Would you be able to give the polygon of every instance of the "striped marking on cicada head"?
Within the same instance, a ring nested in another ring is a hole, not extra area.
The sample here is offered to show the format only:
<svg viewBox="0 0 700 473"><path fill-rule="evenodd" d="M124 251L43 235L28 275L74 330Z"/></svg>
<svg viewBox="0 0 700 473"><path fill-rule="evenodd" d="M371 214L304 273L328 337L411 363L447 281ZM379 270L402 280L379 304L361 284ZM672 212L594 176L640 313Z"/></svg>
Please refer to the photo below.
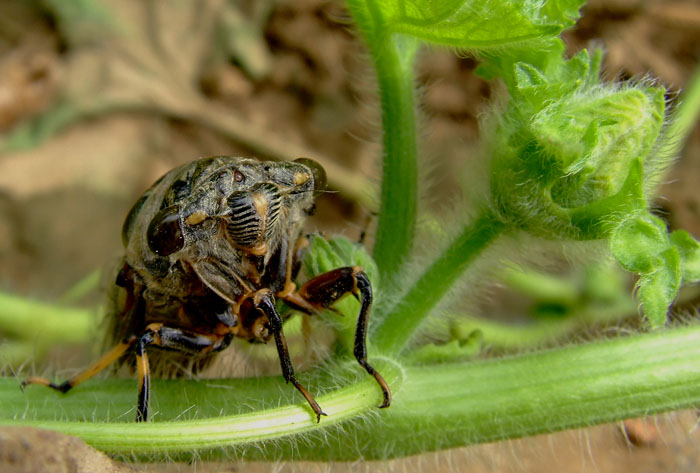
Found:
<svg viewBox="0 0 700 473"><path fill-rule="evenodd" d="M237 246L246 249L256 254L263 254L267 248L267 242L272 236L281 211L282 197L278 186L273 183L265 182L253 186L250 190L236 192L230 195L227 201L230 211L226 228L228 236Z"/></svg>

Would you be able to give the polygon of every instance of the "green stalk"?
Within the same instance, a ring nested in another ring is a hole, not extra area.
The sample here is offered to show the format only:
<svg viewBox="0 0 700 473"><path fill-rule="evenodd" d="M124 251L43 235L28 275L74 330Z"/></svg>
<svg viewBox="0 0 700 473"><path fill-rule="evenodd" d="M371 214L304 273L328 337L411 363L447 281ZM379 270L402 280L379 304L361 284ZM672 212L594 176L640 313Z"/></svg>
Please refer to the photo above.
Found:
<svg viewBox="0 0 700 473"><path fill-rule="evenodd" d="M387 282L394 278L399 267L412 250L417 210L417 145L414 100L414 83L413 64L418 45L417 41L409 37L392 34L388 27L382 6L371 0L347 0L347 6L369 49L376 73L382 109L383 157L381 198L373 252L373 256L383 280Z"/></svg>
<svg viewBox="0 0 700 473"><path fill-rule="evenodd" d="M576 331L597 325L619 322L635 313L636 307L631 299L628 303L621 301L608 307L602 307L581 309L561 318L546 318L533 320L526 324L505 323L478 317L461 315L456 317L451 331L453 337L459 340L465 339L473 333L478 331L481 335L483 345L500 350L519 350L536 348L564 340L573 335Z"/></svg>
<svg viewBox="0 0 700 473"><path fill-rule="evenodd" d="M700 401L700 327L694 326L568 347L515 357L475 362L405 368L405 379L393 405L376 424L352 424L344 434L357 436L356 445L362 445L364 459L402 456L434 450L545 433L697 406ZM330 444L310 458L319 459L350 460L360 455L341 441ZM300 456L308 459L313 447L300 448Z"/></svg>
<svg viewBox="0 0 700 473"><path fill-rule="evenodd" d="M30 340L39 345L48 345L53 342L74 343L85 343L93 333L97 317L89 310L62 306L54 304L49 304L20 297L5 293L0 293L0 330L4 335L26 340Z"/></svg>
<svg viewBox="0 0 700 473"><path fill-rule="evenodd" d="M375 68L377 74L382 110L383 142L384 152L380 210L374 244L373 255L383 278L390 278L397 273L398 268L412 251L417 209L417 142L414 100L414 80L413 65L418 43L413 39L396 35L390 36L382 35L380 40L368 43L376 46L372 49Z"/></svg>
<svg viewBox="0 0 700 473"><path fill-rule="evenodd" d="M238 446L328 427L376 408L381 404L382 394L374 379L352 362L352 372L346 367L334 367L346 373L344 377L329 373L309 379L305 372L298 377L309 387L344 385L334 391L315 397L326 414L319 423L307 404L291 385L286 385L280 376L241 379L185 380L154 380L152 385L151 422L143 423L133 422L136 399L136 383L132 380L89 380L65 395L33 384L20 391L18 379L0 379L0 425L21 425L54 430L79 437L100 450L114 453L161 454L202 450L225 446ZM395 364L380 360L376 365L396 391L401 388L401 371Z"/></svg>
<svg viewBox="0 0 700 473"><path fill-rule="evenodd" d="M90 294L98 292L102 275L102 271L100 269L96 269L86 275L69 288L59 299L59 303L68 305L77 303Z"/></svg>
<svg viewBox="0 0 700 473"><path fill-rule="evenodd" d="M485 250L505 229L505 225L489 212L484 212L482 215L467 225L457 237L419 278L408 291L383 319L373 335L377 347L382 353L399 354L422 322L442 299L475 258Z"/></svg>
<svg viewBox="0 0 700 473"><path fill-rule="evenodd" d="M399 369L384 361L380 366L396 394L391 408L379 410L373 408L381 396L372 379L366 376L318 399L329 415L316 424L307 406L298 400L296 405L277 405L281 391L293 392L277 378L198 381L159 381L153 387L161 417L171 418L184 411L183 418L205 418L142 424L58 421L60 417L101 419L108 412L115 418L130 408L130 421L135 397L135 382L103 381L89 382L64 396L36 387L21 394L14 379L0 379L0 412L2 425L34 425L77 435L105 451L126 455L137 451L159 456L177 454L241 456L251 459L349 460L398 457L426 451L537 434L696 406L700 401L700 326L664 330L507 358ZM268 404L256 412L236 414L255 402Z"/></svg>

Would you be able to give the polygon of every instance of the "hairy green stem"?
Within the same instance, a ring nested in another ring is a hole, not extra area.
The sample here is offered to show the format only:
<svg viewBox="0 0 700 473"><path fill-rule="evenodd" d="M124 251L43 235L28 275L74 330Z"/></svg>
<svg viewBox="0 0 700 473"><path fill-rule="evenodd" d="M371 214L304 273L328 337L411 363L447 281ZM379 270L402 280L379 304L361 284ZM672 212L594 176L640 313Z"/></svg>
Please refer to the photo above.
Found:
<svg viewBox="0 0 700 473"><path fill-rule="evenodd" d="M199 381L163 381L153 384L159 415L155 419L181 417L188 420L157 422L144 424L65 421L61 419L118 417L134 406L134 382L93 381L64 396L35 387L21 394L14 379L0 379L0 425L33 425L78 435L103 450L126 455L137 452L159 455L174 453L237 456L268 459L347 460L396 457L420 452L536 434L695 406L700 402L700 326L691 326L601 341L501 359L402 368L385 362L378 364L397 393L390 409L373 410L380 396L375 383L366 376L318 399L329 415L316 424L303 400L296 405L277 405L283 383L277 378ZM267 406L255 412L240 413L247 405L263 402Z"/></svg>
<svg viewBox="0 0 700 473"><path fill-rule="evenodd" d="M381 352L395 354L399 353L415 333L421 323L441 300L474 259L485 250L494 239L504 231L506 226L489 212L485 212L466 226L457 237L434 261L416 281L408 291L382 320L373 335L373 339Z"/></svg>
<svg viewBox="0 0 700 473"><path fill-rule="evenodd" d="M414 102L414 79L413 66L417 45L414 39L395 35L390 37L385 36L381 38L381 47L373 48L373 56L379 87L382 109L383 138L384 152L380 210L375 239L373 255L383 278L392 278L413 249L413 245L417 207L417 141Z"/></svg>
<svg viewBox="0 0 700 473"><path fill-rule="evenodd" d="M155 380L152 386L152 423L133 423L137 384L130 380L87 381L65 395L39 386L28 386L20 393L18 379L0 379L0 425L26 425L58 431L80 437L100 450L125 454L134 453L161 454L227 446L238 446L327 427L374 409L381 404L382 395L375 380L352 363L352 368L335 366L343 375L317 373L311 381L306 373L298 376L307 386L330 385L343 387L315 397L326 414L319 423L307 404L290 385L286 385L280 376L242 379L218 379L197 381L181 380ZM392 362L379 360L376 365L384 374L388 383L398 392L401 384L401 370Z"/></svg>
<svg viewBox="0 0 700 473"><path fill-rule="evenodd" d="M358 435L357 445L367 446L362 451L364 458L382 458L550 432L695 406L700 402L700 327L696 326L591 343L509 358L406 369L404 382L394 404L383 419L371 429L355 424L345 433ZM334 453L335 444L325 447L333 453L315 455L314 458L351 459L354 452L343 453L340 441ZM301 448L299 453L304 456L308 450Z"/></svg>

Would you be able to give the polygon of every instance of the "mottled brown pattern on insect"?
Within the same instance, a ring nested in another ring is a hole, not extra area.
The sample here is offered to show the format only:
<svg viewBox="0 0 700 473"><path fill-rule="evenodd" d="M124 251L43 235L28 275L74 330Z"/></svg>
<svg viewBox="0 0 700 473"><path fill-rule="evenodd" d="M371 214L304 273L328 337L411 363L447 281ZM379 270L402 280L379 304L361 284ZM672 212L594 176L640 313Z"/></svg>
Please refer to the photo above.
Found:
<svg viewBox="0 0 700 473"><path fill-rule="evenodd" d="M188 163L165 174L137 201L125 219L122 236L126 254L116 279L111 333L115 347L87 370L59 385L42 378L31 378L22 384L42 384L65 392L114 362L127 363L136 368L138 380L137 420L147 420L151 372L198 370L229 345L234 336L259 343L274 339L285 380L293 384L306 399L318 419L324 414L312 396L295 378L282 327L283 318L275 309L275 300L281 299L294 309L313 315L331 306L346 294L353 294L361 303L353 353L362 367L374 377L382 390L384 400L381 407L387 407L391 401L390 391L384 380L367 361L366 336L373 291L367 276L360 267L339 268L313 278L297 289L295 282L304 245L301 235L304 218L313 210L315 195L325 187L325 172L316 162L304 158L291 162L263 162L248 158L217 156Z"/></svg>

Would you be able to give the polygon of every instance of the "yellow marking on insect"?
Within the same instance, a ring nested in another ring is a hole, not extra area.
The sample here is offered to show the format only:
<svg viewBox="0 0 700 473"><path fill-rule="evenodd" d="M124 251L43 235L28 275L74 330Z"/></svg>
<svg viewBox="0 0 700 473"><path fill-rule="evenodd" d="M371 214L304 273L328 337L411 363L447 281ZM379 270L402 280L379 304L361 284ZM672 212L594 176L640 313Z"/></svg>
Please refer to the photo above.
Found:
<svg viewBox="0 0 700 473"><path fill-rule="evenodd" d="M298 251L298 247L300 238L295 244L294 249L289 245L286 257L285 280L285 285L282 291L278 292L278 297L282 298L295 291L297 286L291 281L292 277L292 265L293 257L294 253Z"/></svg>
<svg viewBox="0 0 700 473"><path fill-rule="evenodd" d="M252 194L253 203L256 211L263 219L267 216L268 206L268 200L262 192L256 192Z"/></svg>
<svg viewBox="0 0 700 473"><path fill-rule="evenodd" d="M245 251L256 256L260 256L264 255L267 251L268 247L266 243L262 241L262 243L246 249Z"/></svg>
<svg viewBox="0 0 700 473"><path fill-rule="evenodd" d="M215 341L230 333L235 333L232 329L237 327L237 325L231 326L222 323L218 323L216 327L212 331L214 336L209 338Z"/></svg>
<svg viewBox="0 0 700 473"><path fill-rule="evenodd" d="M197 210L188 216L185 220L185 222L189 225L196 225L204 221L208 216L205 212L201 210Z"/></svg>
<svg viewBox="0 0 700 473"><path fill-rule="evenodd" d="M283 289L276 294L277 299L278 298L284 298L295 291L296 289L296 284L295 284L287 279L287 280Z"/></svg>
<svg viewBox="0 0 700 473"><path fill-rule="evenodd" d="M75 386L88 379L104 369L113 362L120 358L134 343L128 342L123 342L118 344L86 370L78 374L69 380L70 386Z"/></svg>
<svg viewBox="0 0 700 473"><path fill-rule="evenodd" d="M296 172L293 177L293 181L296 186L302 185L308 181L310 177L309 173Z"/></svg>
<svg viewBox="0 0 700 473"><path fill-rule="evenodd" d="M257 340L265 342L269 336L269 330L268 328L269 322L266 316L262 316L255 321L251 330L253 335Z"/></svg>
<svg viewBox="0 0 700 473"><path fill-rule="evenodd" d="M160 330L163 326L164 325L163 323L155 322L156 323L151 323L146 327L146 331L151 331L156 332Z"/></svg>
<svg viewBox="0 0 700 473"><path fill-rule="evenodd" d="M137 374L138 380L138 390L140 393L143 389L145 380L149 375L149 363L147 353L144 351L142 355L136 355Z"/></svg>
<svg viewBox="0 0 700 473"><path fill-rule="evenodd" d="M253 295L253 300L256 306L260 304L265 297L271 293L271 290L267 288L263 288L256 290Z"/></svg>
<svg viewBox="0 0 700 473"><path fill-rule="evenodd" d="M303 309L312 314L317 314L322 312L323 308L319 305L314 305L307 300L308 292L303 287L297 292L293 292L287 295L283 299L289 302L294 305Z"/></svg>
<svg viewBox="0 0 700 473"><path fill-rule="evenodd" d="M30 384L37 384L49 387L51 386L51 381L45 378L39 377L31 377L22 382L22 387L23 387Z"/></svg>
<svg viewBox="0 0 700 473"><path fill-rule="evenodd" d="M357 275L361 272L363 272L362 268L358 266L353 266L352 268L353 282L353 287L351 291L353 294L357 294L360 292L358 287L357 284Z"/></svg>
<svg viewBox="0 0 700 473"><path fill-rule="evenodd" d="M246 250L250 253L254 255L260 256L265 254L267 250L267 244L263 240L267 223L267 214L269 206L269 201L263 193L257 192L252 194L253 203L255 210L261 218L261 224L260 226L261 230L259 235L257 244Z"/></svg>

